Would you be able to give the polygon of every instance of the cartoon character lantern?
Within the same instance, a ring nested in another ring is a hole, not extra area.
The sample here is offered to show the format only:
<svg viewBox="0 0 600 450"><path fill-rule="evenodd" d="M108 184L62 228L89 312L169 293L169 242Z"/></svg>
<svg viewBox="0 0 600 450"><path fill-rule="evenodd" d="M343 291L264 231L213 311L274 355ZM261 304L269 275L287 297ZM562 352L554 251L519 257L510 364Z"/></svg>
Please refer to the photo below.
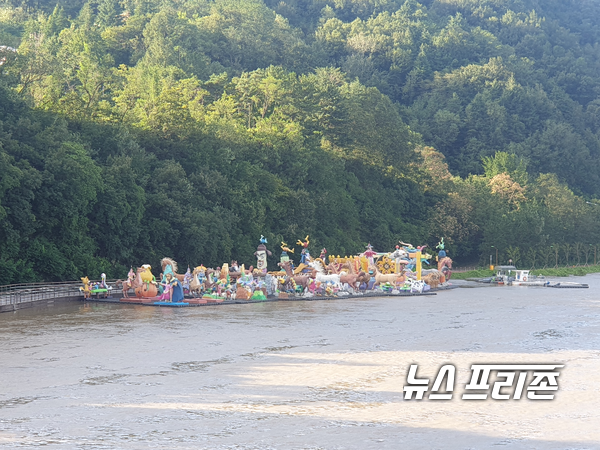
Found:
<svg viewBox="0 0 600 450"><path fill-rule="evenodd" d="M303 247L303 249L301 253L301 258L300 262L303 264L308 264L311 260L310 254L308 248L309 243L310 245L309 236L310 235L307 235L304 241L299 240L297 241L297 245L299 245Z"/></svg>
<svg viewBox="0 0 600 450"><path fill-rule="evenodd" d="M359 256L363 256L367 258L371 267L375 265L374 261L374 257L377 256L377 252L374 251L372 246L370 243L366 246L366 250Z"/></svg>
<svg viewBox="0 0 600 450"><path fill-rule="evenodd" d="M156 284L156 280L154 276L151 271L151 266L145 263L142 267L144 270L139 274L143 282L142 286L135 289L136 296L139 298L143 297L148 298L155 297L158 292Z"/></svg>
<svg viewBox="0 0 600 450"><path fill-rule="evenodd" d="M282 254L281 252L280 262L285 262L290 260L289 257L288 252L294 253L294 249L290 249L286 243L282 241L281 244Z"/></svg>
<svg viewBox="0 0 600 450"><path fill-rule="evenodd" d="M438 258L440 259L447 256L446 253L445 248L444 239L442 236L441 240L436 247L438 250L439 248Z"/></svg>
<svg viewBox="0 0 600 450"><path fill-rule="evenodd" d="M321 250L320 257L326 265L327 263L327 259L328 259L326 247Z"/></svg>
<svg viewBox="0 0 600 450"><path fill-rule="evenodd" d="M259 271L266 272L267 270L267 256L271 256L272 254L266 247L264 243L258 244L257 250L254 254L257 258L257 268Z"/></svg>

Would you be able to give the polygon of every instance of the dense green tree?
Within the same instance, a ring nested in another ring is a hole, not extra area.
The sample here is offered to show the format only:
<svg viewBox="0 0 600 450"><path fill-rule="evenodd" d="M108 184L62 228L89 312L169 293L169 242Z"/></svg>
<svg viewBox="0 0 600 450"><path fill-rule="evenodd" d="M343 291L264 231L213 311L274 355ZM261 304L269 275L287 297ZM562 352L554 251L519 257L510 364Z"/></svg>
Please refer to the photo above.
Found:
<svg viewBox="0 0 600 450"><path fill-rule="evenodd" d="M118 25L119 21L119 16L118 18L120 7L118 0L102 0L98 5L98 12L96 20L99 27L104 28L110 27Z"/></svg>
<svg viewBox="0 0 600 450"><path fill-rule="evenodd" d="M274 242L311 235L315 246L326 246L332 255L361 252L369 241L379 250L391 250L399 239L433 243L445 236L452 257L478 259L496 248L502 257L540 265L558 257L562 263L581 261L585 247L600 241L597 228L600 212L594 200L600 195L600 51L600 5L594 1L479 0L475 1L317 0L209 0L43 1L2 0L0 10L0 283L44 279L72 279L84 275L123 276L128 267L169 255L185 264L219 264L232 257L250 264L261 233Z"/></svg>

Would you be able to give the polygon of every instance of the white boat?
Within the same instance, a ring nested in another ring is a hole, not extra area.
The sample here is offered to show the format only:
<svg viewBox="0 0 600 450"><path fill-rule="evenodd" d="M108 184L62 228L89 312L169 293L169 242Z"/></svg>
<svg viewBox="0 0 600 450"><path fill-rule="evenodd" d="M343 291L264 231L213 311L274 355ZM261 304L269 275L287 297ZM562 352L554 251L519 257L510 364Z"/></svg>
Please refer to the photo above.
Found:
<svg viewBox="0 0 600 450"><path fill-rule="evenodd" d="M535 286L561 288L589 288L588 284L572 282L554 281L546 280L546 277L542 276L538 276L530 274L530 270L518 270L515 266L509 265L495 266L496 275L492 277L480 279L470 279L476 282L502 285L519 286Z"/></svg>
<svg viewBox="0 0 600 450"><path fill-rule="evenodd" d="M530 270L514 270L514 275L510 278L514 278L509 283L510 285L517 286L521 285L524 286L549 286L550 282L542 278L530 275Z"/></svg>
<svg viewBox="0 0 600 450"><path fill-rule="evenodd" d="M540 286L558 288L589 288L588 284L574 282L552 281L547 280L542 276L538 276L530 275L530 270L514 270L512 275L509 273L509 280L507 284L514 286Z"/></svg>

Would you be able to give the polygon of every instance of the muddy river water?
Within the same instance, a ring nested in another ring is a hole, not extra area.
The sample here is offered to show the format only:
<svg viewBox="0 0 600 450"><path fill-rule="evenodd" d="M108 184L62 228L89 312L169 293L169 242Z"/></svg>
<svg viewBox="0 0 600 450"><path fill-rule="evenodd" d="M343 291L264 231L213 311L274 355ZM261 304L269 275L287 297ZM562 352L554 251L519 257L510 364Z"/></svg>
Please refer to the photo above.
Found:
<svg viewBox="0 0 600 450"><path fill-rule="evenodd" d="M272 303L191 308L156 308L144 306L76 303L0 314L0 448L99 449L378 449L489 448L600 449L600 274L576 279L590 284L590 289L564 289L513 287L486 287L445 291L435 296ZM419 375L433 378L442 363L456 365L456 390L459 394L470 378L472 363L564 363L555 400L465 401L457 395L450 401L404 400L402 392L409 364L419 363Z"/></svg>

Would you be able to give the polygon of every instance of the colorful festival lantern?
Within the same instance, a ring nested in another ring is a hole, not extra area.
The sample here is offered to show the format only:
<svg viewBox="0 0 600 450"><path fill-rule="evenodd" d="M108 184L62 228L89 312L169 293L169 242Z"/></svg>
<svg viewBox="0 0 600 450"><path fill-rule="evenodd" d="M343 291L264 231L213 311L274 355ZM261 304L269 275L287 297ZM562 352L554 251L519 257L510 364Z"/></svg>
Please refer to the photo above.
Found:
<svg viewBox="0 0 600 450"><path fill-rule="evenodd" d="M156 297L158 292L156 284L156 280L154 276L151 271L151 266L147 264L142 265L142 270L140 274L141 280L142 281L141 286L135 289L136 296L139 298L143 297L148 298Z"/></svg>
<svg viewBox="0 0 600 450"><path fill-rule="evenodd" d="M325 263L323 264L328 264L327 258L328 260L327 252L326 248L322 248L320 255L320 259Z"/></svg>
<svg viewBox="0 0 600 450"><path fill-rule="evenodd" d="M309 236L308 234L304 240L305 241L299 240L297 240L297 245L299 245L303 247L303 249L301 253L301 256L300 263L308 265L308 264L311 260L311 257L308 248L309 243L310 245Z"/></svg>
<svg viewBox="0 0 600 450"><path fill-rule="evenodd" d="M294 253L294 249L290 249L287 244L283 241L282 241L280 246L282 250L282 252L280 258L280 262L285 262L290 260L289 257L288 252L293 253Z"/></svg>
<svg viewBox="0 0 600 450"><path fill-rule="evenodd" d="M439 249L438 258L442 258L447 256L445 250L444 238L442 237L436 248Z"/></svg>
<svg viewBox="0 0 600 450"><path fill-rule="evenodd" d="M257 247L257 249L254 255L257 259L257 269L265 274L267 271L267 256L272 256L272 253L267 249L265 244L266 240L263 235L261 238L261 243Z"/></svg>

